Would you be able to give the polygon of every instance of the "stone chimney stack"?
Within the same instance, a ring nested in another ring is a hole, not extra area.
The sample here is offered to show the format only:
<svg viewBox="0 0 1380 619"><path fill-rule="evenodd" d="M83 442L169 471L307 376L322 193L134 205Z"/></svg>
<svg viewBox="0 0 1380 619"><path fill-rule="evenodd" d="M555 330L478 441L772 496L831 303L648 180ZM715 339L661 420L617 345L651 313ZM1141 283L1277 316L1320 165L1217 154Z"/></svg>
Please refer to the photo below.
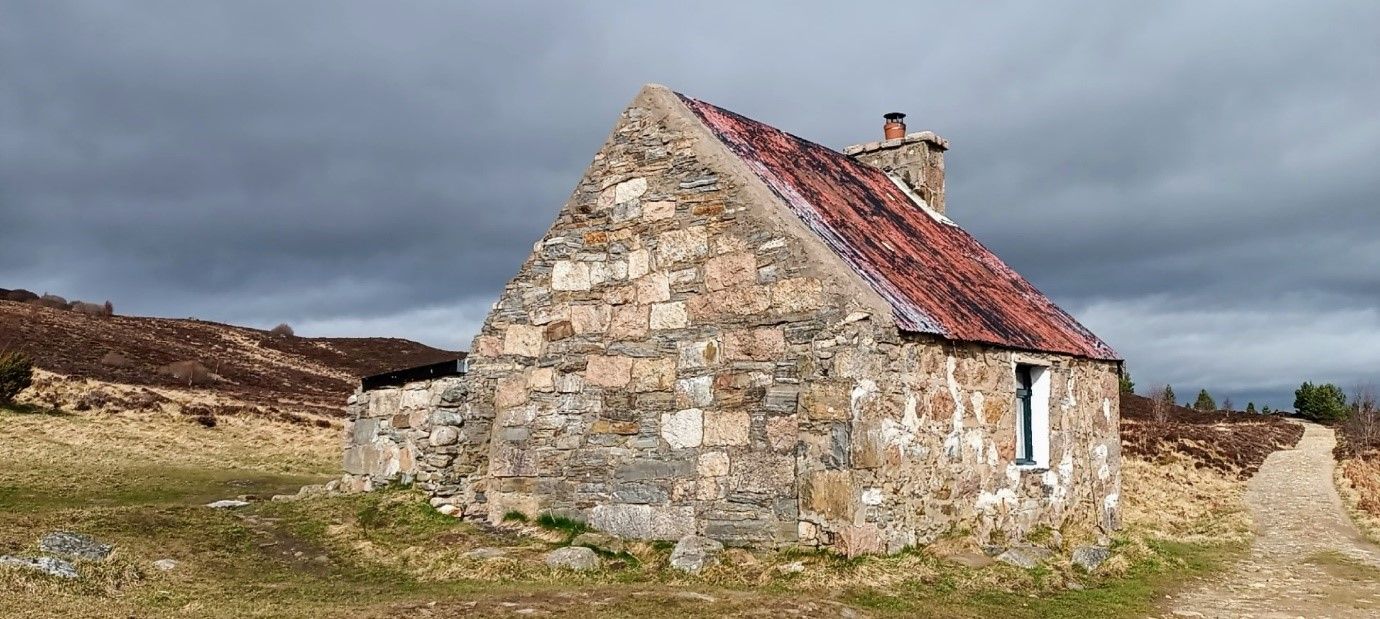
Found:
<svg viewBox="0 0 1380 619"><path fill-rule="evenodd" d="M849 146L843 152L861 162L883 170L901 179L934 210L945 213L944 153L949 147L949 141L929 131L907 134L903 113L893 112L884 115L884 140Z"/></svg>

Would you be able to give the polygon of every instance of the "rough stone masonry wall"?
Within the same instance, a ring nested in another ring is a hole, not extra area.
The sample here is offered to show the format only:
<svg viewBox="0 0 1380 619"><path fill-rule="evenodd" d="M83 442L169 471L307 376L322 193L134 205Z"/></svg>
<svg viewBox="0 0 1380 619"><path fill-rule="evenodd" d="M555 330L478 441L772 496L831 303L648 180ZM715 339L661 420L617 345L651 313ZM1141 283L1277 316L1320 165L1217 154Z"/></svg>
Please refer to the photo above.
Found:
<svg viewBox="0 0 1380 619"><path fill-rule="evenodd" d="M408 383L402 386L358 391L347 400L347 422L344 438L344 484L348 490L365 491L394 482L411 483L420 471L450 464L448 459L437 452L458 441L460 420L458 414L463 392L460 388L461 377L445 377ZM432 449L429 463L421 460L419 445L434 439L437 444Z"/></svg>
<svg viewBox="0 0 1380 619"><path fill-rule="evenodd" d="M1104 388L1114 366L1051 358L1088 377L1076 379L1077 404L1054 408L1074 473L1011 475L1001 436L1014 437L1014 419L996 413L998 400L1011 409L1012 352L921 338L903 339L858 279L838 276L839 262L806 232L791 227L764 195L705 144L705 131L644 93L625 113L558 219L505 290L471 347L470 372L454 388L462 400L454 414L431 422L416 481L469 516L497 520L509 511L562 513L623 537L671 539L695 532L732 544L779 545L802 543L861 551L894 550L900 544L925 541L951 525L1018 536L1041 524L1056 528L1083 511L1070 507L1100 491L1080 485L1092 436L1106 443L1106 425L1077 429L1097 409L1093 389Z"/></svg>
<svg viewBox="0 0 1380 619"><path fill-rule="evenodd" d="M833 327L815 339L814 356L819 373L807 382L800 407L801 542L835 548L852 555L896 551L908 546L927 543L952 530L970 531L981 543L1000 544L1017 541L1042 528L1081 538L1117 528L1120 478L1116 364L1056 355L1035 354L914 336L899 336L894 328L868 319ZM1050 376L1050 468L1026 469L1016 466L1015 363L1046 365Z"/></svg>

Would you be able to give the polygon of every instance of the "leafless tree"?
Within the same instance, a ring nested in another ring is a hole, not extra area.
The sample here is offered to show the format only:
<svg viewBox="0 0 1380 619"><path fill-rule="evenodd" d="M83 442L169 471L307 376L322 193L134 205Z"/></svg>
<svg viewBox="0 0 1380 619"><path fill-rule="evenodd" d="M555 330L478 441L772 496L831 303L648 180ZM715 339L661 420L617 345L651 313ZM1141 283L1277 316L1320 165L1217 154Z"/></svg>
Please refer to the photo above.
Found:
<svg viewBox="0 0 1380 619"><path fill-rule="evenodd" d="M1159 424L1163 424L1167 422L1169 417L1170 411L1173 406L1167 395L1167 388L1162 385L1150 388L1150 392L1148 397L1150 401L1151 417L1154 422Z"/></svg>
<svg viewBox="0 0 1380 619"><path fill-rule="evenodd" d="M1350 418L1347 422L1347 435L1355 443L1352 450L1358 454L1380 446L1376 444L1380 441L1380 409L1377 405L1376 389L1373 384L1361 384L1355 388L1351 404L1352 409Z"/></svg>
<svg viewBox="0 0 1380 619"><path fill-rule="evenodd" d="M1220 406L1220 410L1231 412L1235 411L1233 402L1230 397L1225 397Z"/></svg>

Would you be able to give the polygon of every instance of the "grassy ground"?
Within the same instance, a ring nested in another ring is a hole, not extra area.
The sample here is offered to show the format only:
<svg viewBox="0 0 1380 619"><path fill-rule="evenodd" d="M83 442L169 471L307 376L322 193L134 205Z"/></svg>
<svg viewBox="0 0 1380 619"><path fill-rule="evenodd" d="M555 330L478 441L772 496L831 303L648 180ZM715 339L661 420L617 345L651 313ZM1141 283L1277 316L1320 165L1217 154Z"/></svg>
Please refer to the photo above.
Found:
<svg viewBox="0 0 1380 619"><path fill-rule="evenodd" d="M0 553L34 553L38 536L55 529L82 531L117 545L117 553L105 563L80 565L87 577L79 582L58 581L13 569L0 569L0 616L74 616L357 617L554 615L579 617L840 616L848 606L859 616L1026 617L1145 616L1167 592L1187 579L1210 573L1242 548L1238 482L1185 468L1175 477L1143 463L1127 466L1125 496L1136 496L1142 486L1203 483L1215 501L1181 500L1173 516L1157 516L1159 505L1127 505L1128 532L1117 541L1117 556L1095 576L1059 563L1027 572L1002 565L970 570L923 551L848 560L825 554L794 552L752 554L731 549L724 564L693 578L668 569L666 544L634 544L625 554L605 556L605 569L587 575L549 570L540 560L543 553L569 540L568 532L518 522L499 529L481 528L436 514L420 495L406 490L285 502L259 502L238 511L203 508L206 501L243 495L268 496L324 479L336 470L339 445L336 432L248 419L227 420L211 430L172 415L74 415L0 410ZM468 556L480 547L504 549L505 557L493 561ZM180 563L171 571L156 570L151 563L168 557ZM1173 492L1168 486L1140 493L1152 498Z"/></svg>

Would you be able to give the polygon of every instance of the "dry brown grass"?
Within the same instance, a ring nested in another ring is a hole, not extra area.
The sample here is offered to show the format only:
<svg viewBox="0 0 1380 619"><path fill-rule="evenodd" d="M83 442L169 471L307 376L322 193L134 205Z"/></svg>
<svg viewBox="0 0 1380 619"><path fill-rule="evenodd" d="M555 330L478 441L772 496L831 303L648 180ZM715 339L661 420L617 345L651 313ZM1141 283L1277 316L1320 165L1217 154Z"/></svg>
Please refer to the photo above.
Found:
<svg viewBox="0 0 1380 619"><path fill-rule="evenodd" d="M1380 543L1380 455L1374 455L1370 458L1355 456L1340 460L1334 472L1334 480L1345 506L1360 530L1375 543Z"/></svg>

